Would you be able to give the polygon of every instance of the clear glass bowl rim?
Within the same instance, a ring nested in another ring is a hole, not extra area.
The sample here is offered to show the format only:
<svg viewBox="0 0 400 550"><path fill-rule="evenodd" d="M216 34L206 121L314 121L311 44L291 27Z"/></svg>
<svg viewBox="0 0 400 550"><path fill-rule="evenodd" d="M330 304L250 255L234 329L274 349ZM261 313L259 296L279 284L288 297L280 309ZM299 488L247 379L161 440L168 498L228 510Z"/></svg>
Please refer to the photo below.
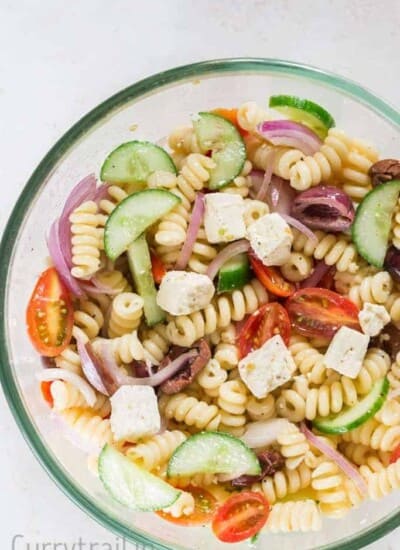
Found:
<svg viewBox="0 0 400 550"><path fill-rule="evenodd" d="M5 311L7 280L10 262L16 245L16 236L31 203L43 182L58 162L79 139L104 117L133 99L137 99L165 86L189 79L227 73L278 73L311 80L326 86L352 98L368 107L395 127L400 131L400 112L365 88L352 81L317 68L288 61L264 58L234 58L199 62L177 67L148 77L126 88L107 99L84 116L61 137L45 156L32 174L25 186L9 218L0 246L0 303L2 314L0 322L0 380L7 400L18 426L37 459L60 489L79 507L106 528L133 543L150 544L157 550L170 550L169 546L161 544L150 537L145 537L112 518L94 504L80 489L71 485L60 467L51 455L33 427L18 391L17 383L13 374L7 348ZM400 525L400 509L379 523L338 542L322 546L317 550L356 550L375 541Z"/></svg>

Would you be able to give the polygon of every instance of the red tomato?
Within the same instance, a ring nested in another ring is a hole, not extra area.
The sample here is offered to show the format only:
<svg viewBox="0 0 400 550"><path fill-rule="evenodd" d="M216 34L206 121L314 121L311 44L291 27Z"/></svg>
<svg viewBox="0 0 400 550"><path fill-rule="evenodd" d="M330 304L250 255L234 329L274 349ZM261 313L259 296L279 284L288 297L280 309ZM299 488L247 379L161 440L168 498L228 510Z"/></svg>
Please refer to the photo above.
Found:
<svg viewBox="0 0 400 550"><path fill-rule="evenodd" d="M293 327L300 333L308 337L320 337L328 339L332 338L340 327L345 326L356 330L360 330L358 319L358 315L359 311L356 305L348 299L330 290L319 288L307 288L296 291L286 302L286 307Z"/></svg>
<svg viewBox="0 0 400 550"><path fill-rule="evenodd" d="M237 542L250 538L260 531L265 524L269 514L270 506L268 502L262 494L250 491L246 491L232 496L218 509L214 517L212 525L213 532L219 540L230 543Z"/></svg>
<svg viewBox="0 0 400 550"><path fill-rule="evenodd" d="M175 524L187 526L202 525L209 523L213 516L216 508L217 502L214 496L206 490L199 487L190 486L184 489L191 493L195 500L195 507L194 512L190 515L177 518L173 517L171 514L161 511L155 512L161 517L166 520Z"/></svg>
<svg viewBox="0 0 400 550"><path fill-rule="evenodd" d="M400 443L394 450L391 455L390 458L390 464L397 462L400 458Z"/></svg>
<svg viewBox="0 0 400 550"><path fill-rule="evenodd" d="M166 273L166 269L165 266L161 260L155 253L151 252L151 256L152 272L153 278L156 284L160 284L162 279Z"/></svg>
<svg viewBox="0 0 400 550"><path fill-rule="evenodd" d="M234 108L230 109L226 108L217 108L212 111L211 112L220 116L226 119L234 125L238 130L242 136L246 136L248 133L247 131L240 127L237 117L238 109Z"/></svg>
<svg viewBox="0 0 400 550"><path fill-rule="evenodd" d="M249 251L249 256L250 262L253 270L258 279L265 288L276 296L283 297L287 297L294 293L295 289L295 285L286 281L277 268L265 266L259 258L255 255L253 251Z"/></svg>
<svg viewBox="0 0 400 550"><path fill-rule="evenodd" d="M61 280L55 268L53 267L48 269L41 274L33 292L27 309L26 318L29 337L37 351L44 356L53 357L60 354L66 347L69 343L71 339L73 323L73 309L71 299L67 289Z"/></svg>
<svg viewBox="0 0 400 550"><path fill-rule="evenodd" d="M50 381L42 381L40 387L42 395L43 398L50 407L53 407L53 397L50 390L52 382Z"/></svg>
<svg viewBox="0 0 400 550"><path fill-rule="evenodd" d="M276 334L280 334L288 346L291 329L289 316L283 306L276 302L262 305L257 311L250 315L238 334L238 343L240 358L244 357L253 350L257 349L263 345L266 341Z"/></svg>

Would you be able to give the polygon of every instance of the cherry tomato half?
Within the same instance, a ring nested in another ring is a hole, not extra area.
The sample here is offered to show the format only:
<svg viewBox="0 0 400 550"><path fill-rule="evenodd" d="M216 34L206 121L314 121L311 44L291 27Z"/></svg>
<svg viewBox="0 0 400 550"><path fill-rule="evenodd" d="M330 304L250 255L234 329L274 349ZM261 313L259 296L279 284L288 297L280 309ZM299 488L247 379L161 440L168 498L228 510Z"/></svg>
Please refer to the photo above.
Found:
<svg viewBox="0 0 400 550"><path fill-rule="evenodd" d="M155 512L161 517L166 520L175 524L187 526L199 525L203 525L210 522L215 512L217 504L217 501L215 497L205 489L198 487L190 486L184 489L186 492L190 492L193 496L195 501L195 508L193 513L188 516L183 516L176 518L170 514L163 511Z"/></svg>
<svg viewBox="0 0 400 550"><path fill-rule="evenodd" d="M251 250L248 255L250 260L251 266L257 278L266 289L275 295L281 297L287 297L291 295L295 292L295 285L286 281L277 268L265 266L259 258Z"/></svg>
<svg viewBox="0 0 400 550"><path fill-rule="evenodd" d="M396 462L400 459L400 443L394 450L391 455L389 460L390 464L392 464Z"/></svg>
<svg viewBox="0 0 400 550"><path fill-rule="evenodd" d="M238 122L237 113L238 115L238 109L234 108L229 109L227 108L217 108L211 111L211 112L222 117L226 119L234 125L238 130L242 136L246 136L248 133L245 129L241 128Z"/></svg>
<svg viewBox="0 0 400 550"><path fill-rule="evenodd" d="M51 407L53 407L54 401L53 402L53 397L51 393L51 389L52 381L42 381L40 385L42 396L46 403Z"/></svg>
<svg viewBox="0 0 400 550"><path fill-rule="evenodd" d="M300 333L308 337L320 337L328 339L332 338L340 327L345 326L356 330L360 330L358 319L358 315L359 311L356 305L348 299L333 291L320 288L307 288L296 291L286 302L286 307L293 327Z"/></svg>
<svg viewBox="0 0 400 550"><path fill-rule="evenodd" d="M212 525L213 532L220 541L232 543L241 541L253 536L260 531L265 524L269 516L270 506L268 502L262 494L250 491L246 491L232 496L218 509L214 517Z"/></svg>
<svg viewBox="0 0 400 550"><path fill-rule="evenodd" d="M238 343L240 358L244 357L253 350L260 348L264 343L276 334L280 334L288 346L291 331L290 320L286 310L283 306L276 302L262 305L257 311L250 315L238 334Z"/></svg>
<svg viewBox="0 0 400 550"><path fill-rule="evenodd" d="M151 251L151 260L152 272L153 278L156 284L160 284L162 280L166 273L166 268L162 261L161 260L155 253Z"/></svg>
<svg viewBox="0 0 400 550"><path fill-rule="evenodd" d="M32 343L38 352L43 355L49 357L53 357L60 354L70 342L72 333L73 323L73 309L71 299L67 289L61 280L55 268L51 267L41 274L33 292L28 305L26 317L28 333Z"/></svg>

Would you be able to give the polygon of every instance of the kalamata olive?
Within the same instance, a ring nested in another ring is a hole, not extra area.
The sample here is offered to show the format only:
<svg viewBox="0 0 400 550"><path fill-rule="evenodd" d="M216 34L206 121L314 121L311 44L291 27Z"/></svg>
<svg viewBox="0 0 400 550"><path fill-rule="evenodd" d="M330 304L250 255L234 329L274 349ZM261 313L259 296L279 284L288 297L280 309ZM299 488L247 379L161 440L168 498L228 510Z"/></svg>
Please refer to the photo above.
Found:
<svg viewBox="0 0 400 550"><path fill-rule="evenodd" d="M400 351L400 330L392 323L386 325L379 335L371 339L370 343L370 347L377 347L387 352L390 356L392 361L395 361L397 355Z"/></svg>
<svg viewBox="0 0 400 550"><path fill-rule="evenodd" d="M390 274L395 281L400 282L400 251L392 245L388 250L386 254L384 265L385 268Z"/></svg>
<svg viewBox="0 0 400 550"><path fill-rule="evenodd" d="M392 159L382 159L371 166L369 170L369 174L371 177L373 186L375 186L386 183L395 179L400 179L400 160Z"/></svg>
<svg viewBox="0 0 400 550"><path fill-rule="evenodd" d="M285 459L279 451L275 450L264 450L257 455L261 466L261 473L258 475L242 475L232 480L231 481L231 485L236 488L242 488L251 486L255 483L261 481L268 476L272 476L277 472L283 469L285 463Z"/></svg>
<svg viewBox="0 0 400 550"><path fill-rule="evenodd" d="M309 189L297 195L292 205L291 215L307 226L313 229L321 229L326 231L335 232L343 231L349 228L353 221L355 213L354 207L349 196L340 189L332 186L320 185Z"/></svg>

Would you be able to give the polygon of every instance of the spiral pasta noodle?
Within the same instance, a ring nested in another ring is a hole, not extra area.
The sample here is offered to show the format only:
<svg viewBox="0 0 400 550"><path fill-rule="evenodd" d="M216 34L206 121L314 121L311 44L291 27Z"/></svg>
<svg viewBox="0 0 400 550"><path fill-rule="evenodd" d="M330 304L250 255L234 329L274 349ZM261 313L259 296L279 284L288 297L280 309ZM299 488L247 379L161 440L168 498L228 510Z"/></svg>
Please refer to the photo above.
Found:
<svg viewBox="0 0 400 550"><path fill-rule="evenodd" d="M375 304L385 305L391 294L393 287L393 282L391 277L388 272L383 271L373 275L363 278L362 282L358 285L355 285L350 288L349 294L349 298L360 308L367 302Z"/></svg>
<svg viewBox="0 0 400 550"><path fill-rule="evenodd" d="M264 399L258 399L254 396L250 396L247 402L246 407L247 413L250 419L254 421L262 420L266 420L276 415L276 407L275 398L272 394L268 394Z"/></svg>
<svg viewBox="0 0 400 550"><path fill-rule="evenodd" d="M220 429L223 431L235 430L235 435L241 435L244 431L243 427L246 422L246 405L248 397L247 387L239 380L232 380L223 383L219 389L218 405L220 409L221 419Z"/></svg>
<svg viewBox="0 0 400 550"><path fill-rule="evenodd" d="M289 470L295 470L303 461L310 448L309 444L305 436L295 424L290 423L284 431L280 432L277 438L277 442L279 446L281 454L285 459L286 468Z"/></svg>
<svg viewBox="0 0 400 550"><path fill-rule="evenodd" d="M145 329L141 334L141 342L145 351L145 355L147 359L157 366L160 363L167 353L171 343L167 335L167 329L165 324L159 324L149 329Z"/></svg>
<svg viewBox="0 0 400 550"><path fill-rule="evenodd" d="M252 169L252 165L250 161L246 160L240 173L240 174L233 179L232 182L220 189L220 192L239 195L243 198L246 198L250 192L250 188L252 184L252 179L250 173Z"/></svg>
<svg viewBox="0 0 400 550"><path fill-rule="evenodd" d="M389 464L390 453L378 450L377 452L372 451L370 447L359 443L347 442L343 442L339 444L341 452L353 463L358 466L366 466L372 470L377 471L382 468L385 467ZM377 461L377 460L382 467L376 466Z"/></svg>
<svg viewBox="0 0 400 550"><path fill-rule="evenodd" d="M322 527L321 515L316 502L310 499L301 501L290 501L282 503L278 503L273 506L270 512L266 525L266 530L272 533L281 533L319 531Z"/></svg>
<svg viewBox="0 0 400 550"><path fill-rule="evenodd" d="M62 411L66 409L75 408L88 408L88 405L82 393L71 383L60 380L56 380L52 382L50 390L53 400L53 408L58 411ZM97 393L96 396L96 401L94 405L91 409L97 412L97 414L103 418L109 415L111 409L109 399L104 395Z"/></svg>
<svg viewBox="0 0 400 550"><path fill-rule="evenodd" d="M105 288L110 288L110 294L118 293L131 292L132 288L130 284L126 278L121 271L115 270L105 270L100 272L96 275L96 279L100 285L104 285ZM104 291L107 293L107 290Z"/></svg>
<svg viewBox="0 0 400 550"><path fill-rule="evenodd" d="M345 482L345 478L336 464L329 460L324 460L312 473L311 487L316 491L316 498L319 502L319 506L322 513L328 516L339 518L343 516L348 510L352 504L349 497Z"/></svg>
<svg viewBox="0 0 400 550"><path fill-rule="evenodd" d="M216 358L212 358L202 370L201 370L196 379L200 387L204 390L205 394L211 397L218 397L220 388L222 384L226 381L227 377L227 372L222 368L220 364Z"/></svg>
<svg viewBox="0 0 400 550"><path fill-rule="evenodd" d="M312 256L317 260L324 260L327 265L334 265L339 272L347 271L352 272L356 272L359 268L357 263L358 259L358 255L355 246L349 242L349 238L344 235L337 235L321 232L323 231L315 231L316 243L297 230L293 230L294 239L293 246L293 250L297 252L301 252L306 255Z"/></svg>
<svg viewBox="0 0 400 550"><path fill-rule="evenodd" d="M400 442L400 426L387 426L372 418L357 428L347 433L343 434L343 440L349 442L366 445L365 446L369 445L372 449L392 452Z"/></svg>
<svg viewBox="0 0 400 550"><path fill-rule="evenodd" d="M171 515L172 517L179 518L183 516L190 516L194 511L195 507L195 503L194 498L192 494L188 492L181 492L177 500L171 505L163 509L163 511Z"/></svg>
<svg viewBox="0 0 400 550"><path fill-rule="evenodd" d="M184 393L178 393L172 396L162 395L159 401L159 405L160 411L164 414L167 419L174 419L178 422L182 422L188 426L194 426L199 429L212 430L217 430L221 420L221 415L217 406L208 404Z"/></svg>
<svg viewBox="0 0 400 550"><path fill-rule="evenodd" d="M387 495L394 490L400 489L400 460L397 460L396 462L378 472L372 474L367 477L367 482L369 497L373 500L377 500Z"/></svg>
<svg viewBox="0 0 400 550"><path fill-rule="evenodd" d="M97 304L96 304L91 300L80 300L77 308L74 312L74 324L72 334L76 340L80 339L85 343L89 340L93 339L98 335L104 324L104 317L103 313Z"/></svg>
<svg viewBox="0 0 400 550"><path fill-rule="evenodd" d="M322 384L326 378L326 369L324 365L324 355L312 346L306 338L298 335L292 335L289 344L289 349L296 365L302 375L306 375L309 381L314 384Z"/></svg>
<svg viewBox="0 0 400 550"><path fill-rule="evenodd" d="M71 229L72 236L71 241L72 262L71 275L79 279L88 279L100 269L100 256L101 240L98 229L99 225L98 208L96 203L92 201L86 201L76 208L70 215Z"/></svg>
<svg viewBox="0 0 400 550"><path fill-rule="evenodd" d="M268 120L268 113L254 101L249 101L240 105L237 111L237 120L240 127L241 128L249 132L256 132L258 124L264 121Z"/></svg>
<svg viewBox="0 0 400 550"><path fill-rule="evenodd" d="M102 346L105 344L110 345L117 364L130 364L133 360L140 361L146 359L146 353L144 347L138 338L137 331L135 330L131 333L122 335L122 336L109 339L97 338L92 344L94 350L100 357L102 353Z"/></svg>
<svg viewBox="0 0 400 550"><path fill-rule="evenodd" d="M298 160L290 169L290 185L295 189L299 191L303 191L322 182L326 182L332 179L333 176L341 175L344 163L347 161L349 152L349 141L343 132L335 128L331 128L319 151L311 156L304 156L303 160Z"/></svg>
<svg viewBox="0 0 400 550"><path fill-rule="evenodd" d="M240 321L248 314L252 313L262 304L268 301L268 296L263 286L254 278L250 283L246 285L240 290L235 290L231 294L221 295L215 299L211 304L201 311L193 313L187 316L178 316L169 322L167 328L167 334L171 342L179 346L189 347L197 340L205 335L211 334L218 328L222 328L228 326L231 321Z"/></svg>
<svg viewBox="0 0 400 550"><path fill-rule="evenodd" d="M110 420L102 417L87 409L75 408L70 408L61 412L60 415L81 437L90 443L102 448L106 444L112 443L113 439L112 433L110 425Z"/></svg>
<svg viewBox="0 0 400 550"><path fill-rule="evenodd" d="M399 388L400 388L400 353L398 353L396 357L396 360L392 363L389 371L387 375L387 377L389 381L391 389L395 390Z"/></svg>
<svg viewBox="0 0 400 550"><path fill-rule="evenodd" d="M115 297L112 302L110 316L108 326L108 335L112 338L126 334L131 332L139 326L143 312L144 303L142 298L137 294L130 292L124 292Z"/></svg>
<svg viewBox="0 0 400 550"><path fill-rule="evenodd" d="M80 357L76 349L76 345L70 343L59 355L54 358L54 360L56 367L64 369L80 375L82 374L81 363Z"/></svg>
<svg viewBox="0 0 400 550"><path fill-rule="evenodd" d="M155 170L149 177L147 181L149 187L151 188L160 189L158 188L171 190L175 188L177 183L176 180L176 175L170 172L165 171L161 170Z"/></svg>
<svg viewBox="0 0 400 550"><path fill-rule="evenodd" d="M204 226L201 226L198 233L196 240L193 246L192 253L188 263L189 268L196 273L205 274L211 261L217 256L217 251L216 247L208 243L208 242L204 228Z"/></svg>
<svg viewBox="0 0 400 550"><path fill-rule="evenodd" d="M346 165L343 169L342 173L343 185L343 189L353 200L358 201L362 200L367 193L372 189L371 180L368 172L371 166L378 160L378 153L370 147L363 146L360 140L353 140L346 160Z"/></svg>
<svg viewBox="0 0 400 550"><path fill-rule="evenodd" d="M117 205L125 199L128 195L124 188L118 185L109 185L107 191L107 198L100 200L99 205L99 210L102 215L98 216L101 221L100 225L104 226L108 216L110 215Z"/></svg>
<svg viewBox="0 0 400 550"><path fill-rule="evenodd" d="M253 485L253 490L262 492L270 503L274 504L275 502L310 486L311 480L311 475L312 471L303 463L297 468L292 470L284 469L275 473L273 476L268 476L263 479L261 483Z"/></svg>
<svg viewBox="0 0 400 550"><path fill-rule="evenodd" d="M174 152L183 154L185 156L191 153L201 153L200 147L197 141L196 136L192 127L186 126L178 126L169 134L168 139L168 145Z"/></svg>
<svg viewBox="0 0 400 550"><path fill-rule="evenodd" d="M269 208L267 204L261 201L253 199L245 199L244 204L245 207L243 216L246 227L248 227L253 223L263 216L269 213Z"/></svg>
<svg viewBox="0 0 400 550"><path fill-rule="evenodd" d="M280 268L283 275L288 281L295 282L300 282L308 278L311 274L313 270L313 262L311 257L299 252L291 252L289 259L285 264L283 264Z"/></svg>
<svg viewBox="0 0 400 550"><path fill-rule="evenodd" d="M150 471L154 471L166 465L168 461L177 447L186 440L186 435L181 431L176 430L172 431L167 431L154 436L134 446L129 446L126 452L126 455L137 464Z"/></svg>
<svg viewBox="0 0 400 550"><path fill-rule="evenodd" d="M390 356L384 351L377 348L370 348L365 356L361 370L354 380L354 384L359 395L366 395L372 388L375 383L386 375L390 367Z"/></svg>

